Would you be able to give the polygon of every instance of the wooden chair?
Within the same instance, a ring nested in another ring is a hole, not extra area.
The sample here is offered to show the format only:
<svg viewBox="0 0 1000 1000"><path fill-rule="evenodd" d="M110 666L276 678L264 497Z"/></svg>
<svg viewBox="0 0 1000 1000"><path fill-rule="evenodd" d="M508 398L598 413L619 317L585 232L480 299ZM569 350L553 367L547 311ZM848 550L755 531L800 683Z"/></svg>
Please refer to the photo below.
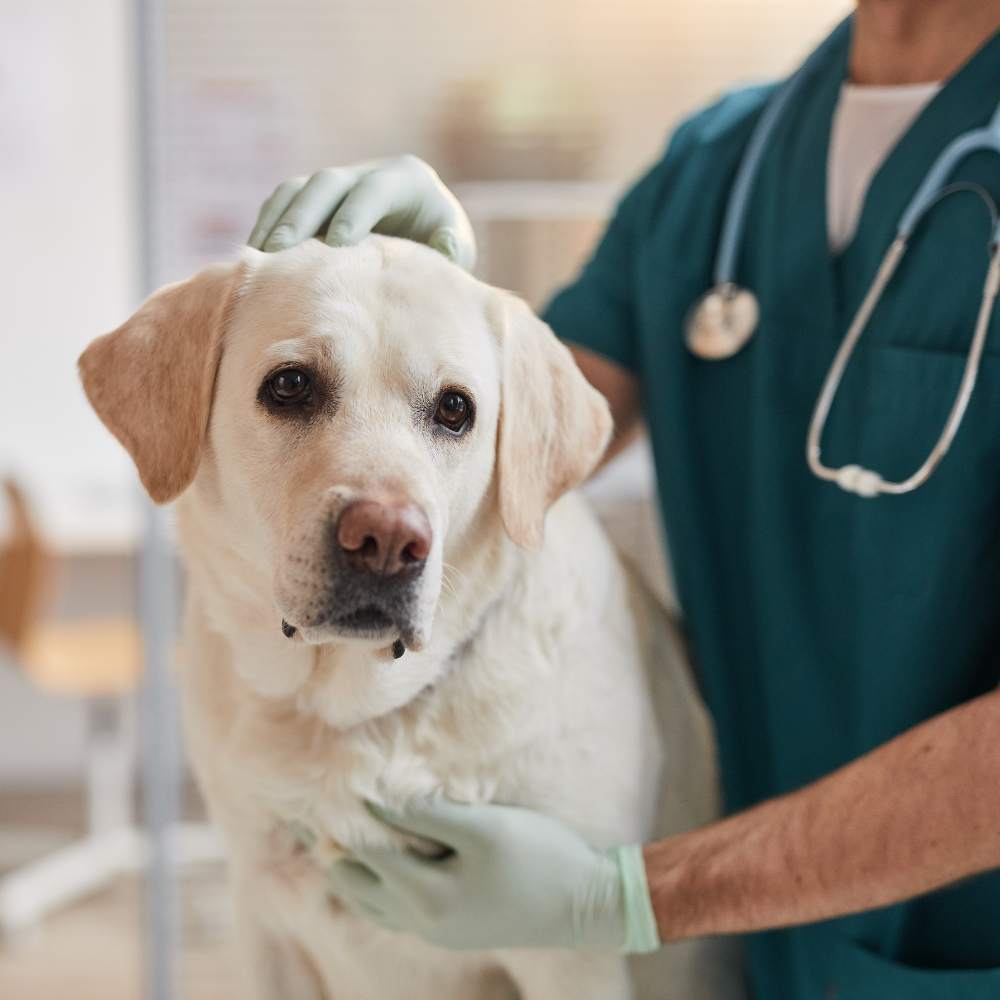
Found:
<svg viewBox="0 0 1000 1000"><path fill-rule="evenodd" d="M36 525L23 492L9 480L3 484L10 513L10 529L0 547L0 641L33 684L49 694L84 698L87 709L86 749L87 831L84 837L0 878L0 934L13 934L37 924L44 916L108 884L121 873L143 869L151 852L147 836L135 822L132 805L135 752L132 739L123 718L126 700L139 686L143 662L142 634L135 620L124 618L49 620L44 611L53 586L54 562ZM174 823L169 831L171 859L177 866L221 861L223 846L215 831L204 823Z"/></svg>
<svg viewBox="0 0 1000 1000"><path fill-rule="evenodd" d="M36 526L23 492L12 480L5 480L3 486L10 514L8 537L0 546L0 639L7 644L17 662L36 685L49 693L89 697L115 697L134 691L141 671L141 637L136 623L132 619L118 618L47 621L43 616L47 596L51 595L55 564Z"/></svg>
<svg viewBox="0 0 1000 1000"><path fill-rule="evenodd" d="M115 874L136 864L140 846L132 814L133 745L124 722L125 699L137 688L142 664L141 636L135 622L126 618L49 620L44 613L53 589L55 563L36 526L25 495L13 481L3 482L10 528L0 547L0 642L33 685L52 695L84 698L86 706L86 774L87 830L84 838L6 875L0 882L0 931L10 933L35 923L48 913L106 884Z"/></svg>
<svg viewBox="0 0 1000 1000"><path fill-rule="evenodd" d="M10 527L5 541L0 547L0 638L15 650L19 648L38 616L51 567L49 558L33 524L24 495L12 480L4 480L3 488L9 513Z"/></svg>

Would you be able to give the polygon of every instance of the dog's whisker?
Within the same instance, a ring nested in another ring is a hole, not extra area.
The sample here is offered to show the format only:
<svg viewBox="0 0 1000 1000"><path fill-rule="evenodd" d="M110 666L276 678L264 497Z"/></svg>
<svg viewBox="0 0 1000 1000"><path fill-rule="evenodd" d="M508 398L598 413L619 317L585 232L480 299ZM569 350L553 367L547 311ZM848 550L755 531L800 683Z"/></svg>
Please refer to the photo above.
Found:
<svg viewBox="0 0 1000 1000"><path fill-rule="evenodd" d="M461 582L465 582L467 578L466 574L455 565L447 562L442 562L443 571L443 575L447 575L449 572L461 578Z"/></svg>

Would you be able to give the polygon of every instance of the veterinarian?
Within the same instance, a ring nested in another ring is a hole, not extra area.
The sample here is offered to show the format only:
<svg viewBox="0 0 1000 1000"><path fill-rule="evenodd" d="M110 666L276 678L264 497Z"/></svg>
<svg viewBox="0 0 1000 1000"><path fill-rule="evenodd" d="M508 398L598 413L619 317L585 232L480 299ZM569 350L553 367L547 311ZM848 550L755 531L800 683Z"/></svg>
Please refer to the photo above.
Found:
<svg viewBox="0 0 1000 1000"><path fill-rule="evenodd" d="M588 266L550 305L546 318L613 406L619 448L644 419L654 448L672 564L703 690L716 722L728 819L663 842L599 852L551 818L518 808L440 803L385 821L453 848L443 861L374 850L332 871L334 891L381 922L454 948L547 946L623 948L637 953L688 936L744 933L752 996L766 1000L978 1000L1000 997L1000 327L987 276L1000 187L1000 156L978 145L962 154L920 204L913 202L935 162L956 138L988 126L1000 103L1000 0L864 0L788 86L754 88L729 94L677 128L662 159L628 192ZM281 185L262 209L250 243L274 251L317 233L336 245L357 241L373 228L429 243L467 267L475 258L471 229L458 203L423 162L409 157L329 171ZM976 335L986 346L977 368Z"/></svg>

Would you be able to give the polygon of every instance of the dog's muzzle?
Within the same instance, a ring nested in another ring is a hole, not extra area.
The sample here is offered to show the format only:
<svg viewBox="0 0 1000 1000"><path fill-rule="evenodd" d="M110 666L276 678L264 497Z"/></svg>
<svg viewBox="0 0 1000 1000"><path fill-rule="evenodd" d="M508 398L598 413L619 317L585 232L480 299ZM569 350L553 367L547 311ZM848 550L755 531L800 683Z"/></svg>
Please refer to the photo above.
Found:
<svg viewBox="0 0 1000 1000"><path fill-rule="evenodd" d="M432 546L431 526L424 512L414 504L371 500L355 500L342 510L327 532L329 588L307 604L294 623L282 621L282 631L291 639L299 628L329 627L348 637L381 638L394 634L400 638L393 645L393 654L398 658L413 641L419 582Z"/></svg>

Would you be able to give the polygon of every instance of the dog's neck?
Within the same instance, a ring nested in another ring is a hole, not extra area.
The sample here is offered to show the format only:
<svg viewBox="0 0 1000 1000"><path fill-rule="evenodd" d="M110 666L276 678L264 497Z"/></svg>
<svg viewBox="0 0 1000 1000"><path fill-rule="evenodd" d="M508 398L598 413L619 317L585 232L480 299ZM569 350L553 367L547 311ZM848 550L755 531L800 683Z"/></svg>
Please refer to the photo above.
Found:
<svg viewBox="0 0 1000 1000"><path fill-rule="evenodd" d="M429 686L441 683L453 662L471 642L529 557L509 540L489 504L458 538L452 541L445 553L444 584L435 614L432 636L426 648L394 659L389 649L378 650L348 642L311 645L284 637L273 602L269 569L247 557L234 533L218 529L213 513L195 500L178 505L179 534L183 551L198 552L200 558L186 560L190 570L190 598L213 630L224 636L232 651L234 669L260 695L293 703L302 713L318 715L336 728L346 729L384 715L409 703Z"/></svg>

